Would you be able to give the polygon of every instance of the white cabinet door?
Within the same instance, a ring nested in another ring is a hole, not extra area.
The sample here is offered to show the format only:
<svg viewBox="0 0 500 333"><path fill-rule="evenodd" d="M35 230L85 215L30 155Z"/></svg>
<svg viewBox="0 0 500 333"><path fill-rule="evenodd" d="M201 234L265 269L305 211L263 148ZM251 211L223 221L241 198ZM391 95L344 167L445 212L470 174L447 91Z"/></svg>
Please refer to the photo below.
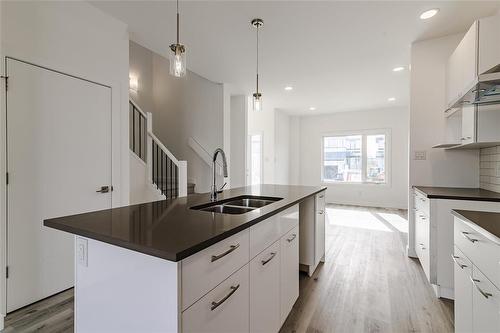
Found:
<svg viewBox="0 0 500 333"><path fill-rule="evenodd" d="M475 142L476 138L476 107L473 105L462 106L462 132L461 143L466 144Z"/></svg>
<svg viewBox="0 0 500 333"><path fill-rule="evenodd" d="M459 51L460 66L461 72L460 89L461 95L467 92L473 85L477 77L477 54L478 26L478 21L475 21L463 38L458 47Z"/></svg>
<svg viewBox="0 0 500 333"><path fill-rule="evenodd" d="M182 332L215 333L220 333L224 332L231 333L248 332L249 326L249 273L248 264L240 269L195 303L182 313ZM199 278L204 279L201 275Z"/></svg>
<svg viewBox="0 0 500 333"><path fill-rule="evenodd" d="M478 73L482 74L499 65L500 65L500 44L498 41L498 33L500 30L500 15L496 15L491 17L487 17L479 20L479 68Z"/></svg>
<svg viewBox="0 0 500 333"><path fill-rule="evenodd" d="M459 51L455 50L451 55L447 62L446 73L446 80L447 102L447 106L450 107L458 98L460 94L459 85L461 73L459 61Z"/></svg>
<svg viewBox="0 0 500 333"><path fill-rule="evenodd" d="M278 240L269 247L256 256L249 264L250 274L250 332L260 332L265 333L274 332L278 332L280 325L280 241Z"/></svg>
<svg viewBox="0 0 500 333"><path fill-rule="evenodd" d="M483 333L490 332L500 332L500 291L475 267L473 267L473 276L474 280L473 293L473 332L479 332Z"/></svg>
<svg viewBox="0 0 500 333"><path fill-rule="evenodd" d="M454 269L454 284L455 300L454 304L455 318L455 333L468 333L472 332L472 313L473 315L472 300L473 285L470 279L472 275L472 265L457 247L455 247L453 258L455 262Z"/></svg>
<svg viewBox="0 0 500 333"><path fill-rule="evenodd" d="M281 273L280 271L281 303L280 308L281 316L280 325L282 325L286 319L299 295L299 228L297 226L281 238Z"/></svg>
<svg viewBox="0 0 500 333"><path fill-rule="evenodd" d="M316 213L315 226L316 230L315 237L316 237L315 244L315 267L320 261L324 261L325 251L325 213L326 215L325 208L321 210L317 210Z"/></svg>

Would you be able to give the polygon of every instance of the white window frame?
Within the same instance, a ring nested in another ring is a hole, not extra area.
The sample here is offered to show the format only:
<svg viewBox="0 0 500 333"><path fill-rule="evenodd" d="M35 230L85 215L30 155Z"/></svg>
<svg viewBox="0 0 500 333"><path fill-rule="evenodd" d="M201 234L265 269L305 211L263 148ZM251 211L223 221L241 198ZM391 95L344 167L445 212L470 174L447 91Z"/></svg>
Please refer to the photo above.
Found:
<svg viewBox="0 0 500 333"><path fill-rule="evenodd" d="M391 152L392 148L391 141L391 129L369 129L367 130L351 130L323 133L321 137L321 163L320 167L321 169L320 173L321 177L320 181L322 185L338 185L343 186L347 185L354 186L352 185L373 186L382 186L391 187L391 174L392 156ZM362 177L362 182L344 181L330 181L324 179L324 137L349 136L361 135L362 139L361 153L362 157L362 169L361 173ZM367 151L367 144L366 135L376 135L381 134L385 135L385 182L367 182L366 179Z"/></svg>

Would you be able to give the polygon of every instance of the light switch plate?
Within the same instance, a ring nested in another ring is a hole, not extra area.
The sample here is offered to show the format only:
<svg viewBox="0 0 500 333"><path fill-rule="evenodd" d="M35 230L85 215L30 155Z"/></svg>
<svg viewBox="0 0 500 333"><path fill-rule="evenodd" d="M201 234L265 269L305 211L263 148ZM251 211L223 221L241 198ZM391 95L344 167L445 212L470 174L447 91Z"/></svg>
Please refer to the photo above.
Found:
<svg viewBox="0 0 500 333"><path fill-rule="evenodd" d="M76 241L77 250L76 248L77 256L77 260L78 264L84 266L84 267L88 267L88 243L87 239L79 237L77 237L77 243Z"/></svg>
<svg viewBox="0 0 500 333"><path fill-rule="evenodd" d="M414 151L414 160L426 160L426 151Z"/></svg>

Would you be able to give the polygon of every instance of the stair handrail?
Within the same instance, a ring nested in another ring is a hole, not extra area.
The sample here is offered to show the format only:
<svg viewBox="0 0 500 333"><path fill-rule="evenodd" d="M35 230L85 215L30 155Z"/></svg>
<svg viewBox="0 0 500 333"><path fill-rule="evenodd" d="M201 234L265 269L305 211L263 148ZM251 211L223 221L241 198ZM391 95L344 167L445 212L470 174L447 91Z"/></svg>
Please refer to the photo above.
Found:
<svg viewBox="0 0 500 333"><path fill-rule="evenodd" d="M191 136L188 140L188 144L193 151L197 153L197 154L208 166L212 167L212 154L209 153L199 141L192 137ZM219 176L223 174L222 169L223 168L219 161L216 161L217 169L216 167L216 172Z"/></svg>
<svg viewBox="0 0 500 333"><path fill-rule="evenodd" d="M133 99L131 96L129 99L133 105L146 119L146 134L147 148L146 161L147 169L148 181L152 183L153 181L152 167L153 161L153 154L152 149L153 145L153 141L163 152L178 168L178 196L180 197L187 196L187 161L178 160L167 147L163 144L159 138L154 135L152 127L152 112L144 112Z"/></svg>

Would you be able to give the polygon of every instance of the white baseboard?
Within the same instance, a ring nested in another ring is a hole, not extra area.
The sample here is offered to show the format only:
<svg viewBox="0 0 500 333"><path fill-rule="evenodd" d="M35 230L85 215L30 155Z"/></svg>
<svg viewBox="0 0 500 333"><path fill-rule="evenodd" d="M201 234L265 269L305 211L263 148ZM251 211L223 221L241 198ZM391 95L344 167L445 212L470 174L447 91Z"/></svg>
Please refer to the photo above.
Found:
<svg viewBox="0 0 500 333"><path fill-rule="evenodd" d="M0 330L3 330L4 328L4 315L2 314L0 314Z"/></svg>
<svg viewBox="0 0 500 333"><path fill-rule="evenodd" d="M407 256L412 258L416 258L418 257L414 249L415 248L410 248L408 245L406 248L406 252Z"/></svg>
<svg viewBox="0 0 500 333"><path fill-rule="evenodd" d="M454 300L454 291L452 288L435 285L433 284L432 286L436 297L440 298L444 298L452 300Z"/></svg>

